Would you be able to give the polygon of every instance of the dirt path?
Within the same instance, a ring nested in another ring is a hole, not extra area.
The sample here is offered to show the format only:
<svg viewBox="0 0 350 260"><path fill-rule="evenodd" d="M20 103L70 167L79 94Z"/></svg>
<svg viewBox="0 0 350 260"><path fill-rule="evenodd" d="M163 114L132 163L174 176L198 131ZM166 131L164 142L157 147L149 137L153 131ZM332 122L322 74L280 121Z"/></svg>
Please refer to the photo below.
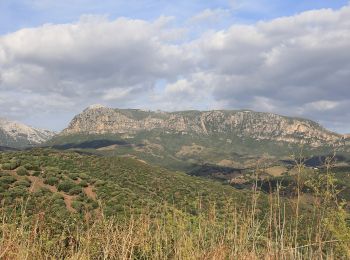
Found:
<svg viewBox="0 0 350 260"><path fill-rule="evenodd" d="M30 188L30 192L34 192L38 190L42 187L48 188L52 193L57 192L57 188L54 186L49 185L45 184L44 183L42 179L36 176L27 176L27 178L31 180L32 184L32 186Z"/></svg>
<svg viewBox="0 0 350 260"><path fill-rule="evenodd" d="M71 212L76 212L76 211L72 206L72 202L76 196L68 195L66 193L62 192L58 192L57 188L54 186L48 185L44 183L42 179L36 176L26 176L32 181L32 185L30 188L30 192L34 192L41 188L42 187L48 188L52 193L58 193L62 195L64 199L64 201L66 205L67 210Z"/></svg>
<svg viewBox="0 0 350 260"><path fill-rule="evenodd" d="M63 195L64 199L64 201L66 205L67 210L71 212L76 212L76 211L72 206L72 202L75 197L75 196L68 195L62 192L58 192L62 195Z"/></svg>
<svg viewBox="0 0 350 260"><path fill-rule="evenodd" d="M86 195L90 198L94 200L96 200L96 194L93 190L94 187L89 185L90 186L86 187L83 189Z"/></svg>

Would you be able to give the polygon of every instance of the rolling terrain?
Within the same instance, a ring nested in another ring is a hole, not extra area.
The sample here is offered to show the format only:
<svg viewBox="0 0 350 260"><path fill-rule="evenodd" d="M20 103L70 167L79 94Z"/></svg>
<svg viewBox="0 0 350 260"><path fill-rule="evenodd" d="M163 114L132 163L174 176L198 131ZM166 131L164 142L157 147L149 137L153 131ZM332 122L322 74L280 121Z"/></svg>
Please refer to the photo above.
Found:
<svg viewBox="0 0 350 260"><path fill-rule="evenodd" d="M132 109L113 109L98 105L93 105L86 109L80 114L74 117L67 128L45 144L58 149L73 149L101 155L125 155L138 158L173 170L181 170L190 173L194 171L198 172L199 168L203 168L203 172L210 172L212 168L225 172L229 169L234 172L254 168L257 161L262 160L268 165L281 164L285 166L283 162L289 160L292 155L299 154L302 149L304 157L312 158L332 154L335 149L342 156L344 164L348 164L348 160L350 152L348 136L342 135L329 131L313 121L304 119L287 117L274 114L249 111L228 111L224 110L212 111L203 111L157 112Z"/></svg>
<svg viewBox="0 0 350 260"><path fill-rule="evenodd" d="M75 118L66 129L37 148L26 145L24 149L1 147L0 158L0 216L3 220L1 225L0 256L6 259L100 259L102 255L107 259L255 259L260 257L282 259L302 259L350 256L348 216L350 197L349 162L345 137L331 132L308 120L288 118L275 115L248 111L214 111L208 112L190 111L171 113L113 109L93 105ZM308 157L289 157L293 152L298 151L302 145ZM342 154L334 155L329 162L326 156L336 147ZM269 126L260 131L264 124Z"/></svg>

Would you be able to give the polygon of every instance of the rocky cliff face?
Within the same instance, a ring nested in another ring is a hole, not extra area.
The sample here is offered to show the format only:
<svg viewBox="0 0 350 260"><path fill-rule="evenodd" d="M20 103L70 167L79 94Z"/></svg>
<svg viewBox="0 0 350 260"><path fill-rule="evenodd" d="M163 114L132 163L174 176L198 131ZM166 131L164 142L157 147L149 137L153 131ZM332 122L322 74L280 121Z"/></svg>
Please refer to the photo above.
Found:
<svg viewBox="0 0 350 260"><path fill-rule="evenodd" d="M209 136L214 134L233 135L240 137L247 137L259 140L263 140L280 141L297 144L305 143L315 147L325 144L335 144L341 142L342 136L327 130L318 124L312 121L303 119L287 117L269 113L264 113L249 111L228 111L224 110L216 111L208 111L156 112L127 109L115 109L104 107L97 104L86 109L72 120L69 125L61 134L65 135L82 133L89 134L98 134L115 133L122 134L126 133L131 134L143 131L151 131L155 129L160 129L166 132L180 132L183 134L194 134L198 135Z"/></svg>
<svg viewBox="0 0 350 260"><path fill-rule="evenodd" d="M4 146L8 147L19 148L34 146L45 142L51 138L55 135L55 133L47 130L33 128L23 124L5 119L0 118L0 146Z"/></svg>

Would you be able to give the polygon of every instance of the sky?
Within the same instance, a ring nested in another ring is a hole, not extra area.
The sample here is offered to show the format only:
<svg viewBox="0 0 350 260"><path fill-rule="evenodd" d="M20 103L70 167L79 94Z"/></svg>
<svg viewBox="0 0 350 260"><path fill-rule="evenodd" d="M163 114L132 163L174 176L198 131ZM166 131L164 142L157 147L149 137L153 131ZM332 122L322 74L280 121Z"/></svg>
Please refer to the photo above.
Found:
<svg viewBox="0 0 350 260"><path fill-rule="evenodd" d="M350 2L334 0L280 0L221 0L203 1L107 0L102 1L92 0L0 0L0 116L38 127L59 131L66 127L73 117L91 104L102 104L110 107L173 111L179 110L246 109L312 119L329 129L341 133L350 133Z"/></svg>

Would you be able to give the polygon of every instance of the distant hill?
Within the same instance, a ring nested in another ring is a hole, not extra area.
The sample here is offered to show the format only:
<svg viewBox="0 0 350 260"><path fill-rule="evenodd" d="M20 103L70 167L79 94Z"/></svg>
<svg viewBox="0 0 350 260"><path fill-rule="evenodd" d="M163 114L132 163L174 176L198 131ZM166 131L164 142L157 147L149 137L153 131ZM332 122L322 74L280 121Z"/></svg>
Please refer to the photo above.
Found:
<svg viewBox="0 0 350 260"><path fill-rule="evenodd" d="M21 123L12 121L5 119L0 118L0 146L10 148L22 148L35 146L44 143L55 135L55 133L51 131L47 130L39 129L28 126Z"/></svg>
<svg viewBox="0 0 350 260"><path fill-rule="evenodd" d="M256 112L248 110L233 111L229 110L201 111L158 112L133 109L118 109L110 108L99 105L92 105L73 118L68 127L46 144L59 149L79 149L88 152L106 155L125 155L139 158L148 162L164 166L171 169L184 170L188 172L200 168L204 165L216 165L226 168L242 169L254 166L260 157L264 157L275 161L289 156L303 148L304 153L309 156L329 154L333 149L341 147L343 152L350 153L349 146L343 146L348 139L341 135L330 131L317 123L306 119L289 117L268 113Z"/></svg>

